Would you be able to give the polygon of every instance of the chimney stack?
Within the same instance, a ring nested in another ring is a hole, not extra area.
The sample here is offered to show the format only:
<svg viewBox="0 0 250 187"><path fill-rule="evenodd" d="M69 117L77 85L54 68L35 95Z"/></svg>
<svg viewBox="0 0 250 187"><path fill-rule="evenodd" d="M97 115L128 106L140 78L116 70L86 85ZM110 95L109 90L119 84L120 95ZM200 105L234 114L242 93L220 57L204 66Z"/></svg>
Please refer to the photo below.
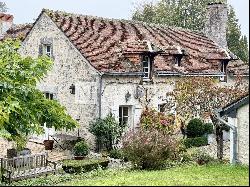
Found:
<svg viewBox="0 0 250 187"><path fill-rule="evenodd" d="M13 15L6 14L4 13L0 13L0 37L4 35L7 30L12 26L13 22Z"/></svg>
<svg viewBox="0 0 250 187"><path fill-rule="evenodd" d="M207 37L215 42L220 46L225 49L227 49L226 31L227 27L228 14L227 11L227 5L223 3L209 3L207 9L205 25L204 32Z"/></svg>

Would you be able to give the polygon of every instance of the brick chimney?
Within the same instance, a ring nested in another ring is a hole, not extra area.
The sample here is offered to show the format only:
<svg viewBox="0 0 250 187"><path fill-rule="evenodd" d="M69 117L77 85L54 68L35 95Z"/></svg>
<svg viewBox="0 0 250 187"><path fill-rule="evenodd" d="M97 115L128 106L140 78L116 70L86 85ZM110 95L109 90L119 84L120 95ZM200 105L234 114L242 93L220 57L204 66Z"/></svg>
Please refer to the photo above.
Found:
<svg viewBox="0 0 250 187"><path fill-rule="evenodd" d="M227 26L228 15L227 10L227 5L223 3L209 3L207 7L206 19L205 24L204 32L207 37L215 42L220 46L225 49L227 48L226 32Z"/></svg>
<svg viewBox="0 0 250 187"><path fill-rule="evenodd" d="M13 22L13 15L6 14L4 13L0 13L0 37L4 35L7 30L12 26Z"/></svg>

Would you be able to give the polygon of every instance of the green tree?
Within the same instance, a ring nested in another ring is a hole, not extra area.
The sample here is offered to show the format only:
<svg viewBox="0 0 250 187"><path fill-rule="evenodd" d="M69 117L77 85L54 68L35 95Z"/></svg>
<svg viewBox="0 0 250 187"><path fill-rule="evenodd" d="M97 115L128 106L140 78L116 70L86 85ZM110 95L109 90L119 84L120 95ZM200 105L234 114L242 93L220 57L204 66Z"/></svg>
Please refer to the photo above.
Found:
<svg viewBox="0 0 250 187"><path fill-rule="evenodd" d="M36 88L37 82L41 80L52 66L52 61L47 57L43 56L36 59L29 57L23 57L17 52L20 46L20 42L16 40L6 40L0 43L0 135L8 139L16 142L18 150L25 147L29 135L36 133L37 134L43 133L43 129L41 125L46 122L50 127L54 127L56 131L64 128L67 130L71 130L77 126L77 123L66 113L66 109L59 104L57 100L49 100L45 98L43 93Z"/></svg>
<svg viewBox="0 0 250 187"><path fill-rule="evenodd" d="M217 155L219 159L223 159L223 134L222 130L225 130L225 125L219 122L216 117L214 111L236 99L248 93L248 89L249 87L248 83L244 84L244 82L239 78L235 83L230 86L225 87L218 84L216 79L209 77L187 77L177 80L175 83L175 89L171 92L167 93L167 96L171 96L176 104L175 109L178 115L180 115L186 122L193 118L197 116L204 118L210 117L215 127L216 134L217 148Z"/></svg>
<svg viewBox="0 0 250 187"><path fill-rule="evenodd" d="M7 7L5 3L6 2L0 2L0 12L6 12L8 8Z"/></svg>
<svg viewBox="0 0 250 187"><path fill-rule="evenodd" d="M192 30L203 31L205 22L207 7L207 3L217 2L214 0L161 0L154 4L152 2L139 4L135 9L132 15L132 19L135 20L151 23L164 24L170 26L186 28ZM227 37L228 46L230 50L242 60L248 62L249 57L248 56L248 44L246 36L242 36L239 24L236 18L235 12L232 6L229 6ZM227 0L219 1L220 2L227 3Z"/></svg>
<svg viewBox="0 0 250 187"><path fill-rule="evenodd" d="M227 38L228 48L243 61L248 62L249 59L248 54L249 53L248 46L248 42L246 36L242 36L241 31L241 29L239 25L238 20L236 17L235 11L233 7L231 6L229 6L229 10L227 28Z"/></svg>
<svg viewBox="0 0 250 187"><path fill-rule="evenodd" d="M206 8L208 3L215 2L215 0L161 0L154 4L152 2L146 3L142 3L137 6L134 11L132 17L133 20L136 20L151 23L165 24L169 26L173 26L187 28L193 30L197 30L201 31L204 27L206 12ZM224 3L227 0L223 0Z"/></svg>

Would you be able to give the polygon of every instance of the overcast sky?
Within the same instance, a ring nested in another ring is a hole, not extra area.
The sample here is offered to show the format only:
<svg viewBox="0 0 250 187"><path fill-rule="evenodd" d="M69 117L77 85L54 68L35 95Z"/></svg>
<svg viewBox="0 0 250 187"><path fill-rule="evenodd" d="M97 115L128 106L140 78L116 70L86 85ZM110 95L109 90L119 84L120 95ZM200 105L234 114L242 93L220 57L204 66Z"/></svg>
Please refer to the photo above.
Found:
<svg viewBox="0 0 250 187"><path fill-rule="evenodd" d="M131 15L135 4L144 1L152 1L150 0L0 0L0 1L4 1L9 9L7 12L14 15L14 21L16 24L23 23L30 23L34 21L37 17L43 8L46 8L54 10L61 10L72 13L80 13L80 14L97 16L111 18L116 18L131 19ZM249 40L249 0L229 0L229 3L235 8L237 17L241 26L242 33L246 35Z"/></svg>

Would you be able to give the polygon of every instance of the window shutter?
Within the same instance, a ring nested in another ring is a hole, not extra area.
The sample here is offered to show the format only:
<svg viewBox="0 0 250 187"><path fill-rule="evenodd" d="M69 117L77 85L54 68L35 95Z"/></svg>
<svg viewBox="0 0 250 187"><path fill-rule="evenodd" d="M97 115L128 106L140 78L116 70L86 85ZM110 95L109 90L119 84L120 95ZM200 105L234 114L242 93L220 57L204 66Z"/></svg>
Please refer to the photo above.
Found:
<svg viewBox="0 0 250 187"><path fill-rule="evenodd" d="M41 43L39 46L39 55L37 56L42 56L43 54L43 45Z"/></svg>

